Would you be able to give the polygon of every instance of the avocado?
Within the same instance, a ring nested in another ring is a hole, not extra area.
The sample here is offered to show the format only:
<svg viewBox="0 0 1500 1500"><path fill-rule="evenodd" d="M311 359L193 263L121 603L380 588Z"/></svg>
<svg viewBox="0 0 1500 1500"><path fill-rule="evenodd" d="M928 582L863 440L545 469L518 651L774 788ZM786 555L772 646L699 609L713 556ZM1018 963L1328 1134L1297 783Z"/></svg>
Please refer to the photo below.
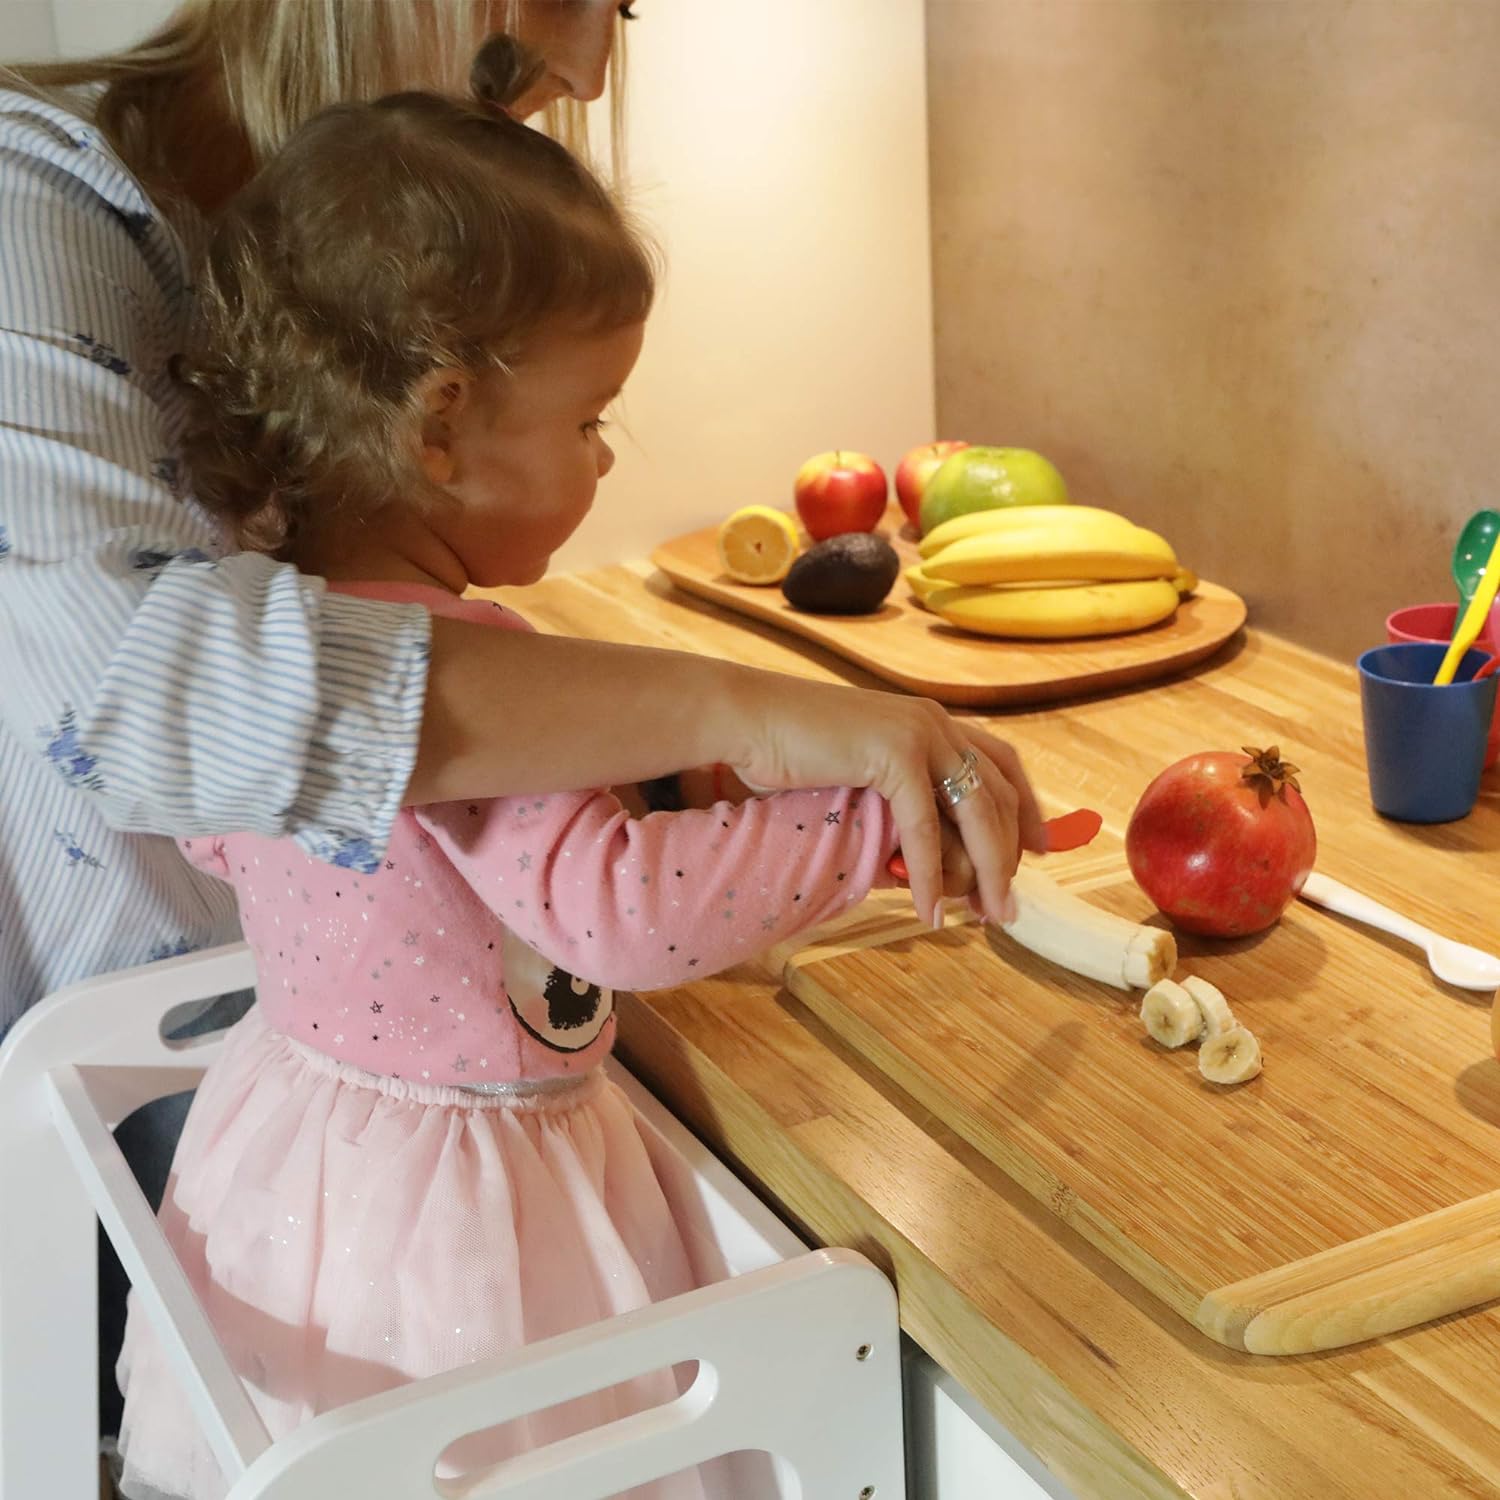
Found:
<svg viewBox="0 0 1500 1500"><path fill-rule="evenodd" d="M844 615L870 614L878 610L900 573L900 560L894 548L882 537L871 533L853 532L833 536L813 545L794 562L782 584L782 592L792 607L808 613Z"/></svg>

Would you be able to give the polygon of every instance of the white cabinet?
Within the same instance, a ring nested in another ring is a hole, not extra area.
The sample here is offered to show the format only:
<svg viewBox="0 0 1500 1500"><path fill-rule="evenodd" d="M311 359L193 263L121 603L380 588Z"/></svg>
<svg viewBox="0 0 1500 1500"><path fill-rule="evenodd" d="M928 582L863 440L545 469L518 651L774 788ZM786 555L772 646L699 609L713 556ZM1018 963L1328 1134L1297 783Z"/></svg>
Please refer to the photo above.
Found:
<svg viewBox="0 0 1500 1500"><path fill-rule="evenodd" d="M958 1382L908 1339L902 1352L906 1425L908 1500L1077 1500L1076 1494L1053 1475Z"/></svg>

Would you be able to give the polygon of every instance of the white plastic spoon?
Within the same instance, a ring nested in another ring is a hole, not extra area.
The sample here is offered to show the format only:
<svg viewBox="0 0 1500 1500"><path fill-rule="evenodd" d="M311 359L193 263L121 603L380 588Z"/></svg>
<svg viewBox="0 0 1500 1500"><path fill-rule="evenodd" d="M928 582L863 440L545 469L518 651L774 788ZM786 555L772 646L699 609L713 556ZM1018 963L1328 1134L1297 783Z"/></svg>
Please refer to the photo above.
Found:
<svg viewBox="0 0 1500 1500"><path fill-rule="evenodd" d="M1300 895L1306 901L1408 941L1425 950L1431 970L1441 980L1456 987L1474 990L1500 990L1500 958L1474 947L1445 938L1354 890L1330 878L1315 872L1309 875Z"/></svg>

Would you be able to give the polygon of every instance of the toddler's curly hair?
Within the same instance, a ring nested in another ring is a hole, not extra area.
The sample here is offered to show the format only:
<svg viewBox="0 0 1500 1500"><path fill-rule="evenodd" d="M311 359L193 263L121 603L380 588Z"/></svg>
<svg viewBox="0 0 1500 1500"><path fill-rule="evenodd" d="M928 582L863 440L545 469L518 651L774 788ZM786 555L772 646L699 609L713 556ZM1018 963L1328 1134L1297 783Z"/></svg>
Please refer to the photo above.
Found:
<svg viewBox="0 0 1500 1500"><path fill-rule="evenodd" d="M598 180L559 144L486 104L405 92L369 103L334 106L306 123L227 207L200 271L194 326L177 368L194 408L184 448L195 495L246 547L290 559L310 515L340 507L364 517L397 500L421 503L435 497L419 466L421 413L416 383L433 368L509 367L544 325L601 333L646 318L654 295L653 253Z"/></svg>

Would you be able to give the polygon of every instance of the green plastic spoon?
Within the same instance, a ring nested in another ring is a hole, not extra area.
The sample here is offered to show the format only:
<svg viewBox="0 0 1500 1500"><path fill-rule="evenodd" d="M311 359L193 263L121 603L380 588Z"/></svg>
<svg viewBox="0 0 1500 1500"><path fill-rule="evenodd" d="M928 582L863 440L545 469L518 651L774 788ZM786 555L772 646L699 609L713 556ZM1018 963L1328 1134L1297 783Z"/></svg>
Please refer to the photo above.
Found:
<svg viewBox="0 0 1500 1500"><path fill-rule="evenodd" d="M1490 509L1483 509L1474 513L1466 523L1455 546L1452 558L1451 571L1459 592L1458 618L1462 616L1472 600L1496 541L1500 536L1500 513Z"/></svg>
<svg viewBox="0 0 1500 1500"><path fill-rule="evenodd" d="M1477 525L1495 512L1478 512L1466 526L1454 559L1454 574L1461 590L1468 586L1473 592L1460 612L1452 641L1434 679L1436 685L1451 684L1459 663L1486 623L1500 585L1500 525L1496 526L1487 555L1483 555L1477 572L1470 581L1467 569L1461 578L1459 552Z"/></svg>

